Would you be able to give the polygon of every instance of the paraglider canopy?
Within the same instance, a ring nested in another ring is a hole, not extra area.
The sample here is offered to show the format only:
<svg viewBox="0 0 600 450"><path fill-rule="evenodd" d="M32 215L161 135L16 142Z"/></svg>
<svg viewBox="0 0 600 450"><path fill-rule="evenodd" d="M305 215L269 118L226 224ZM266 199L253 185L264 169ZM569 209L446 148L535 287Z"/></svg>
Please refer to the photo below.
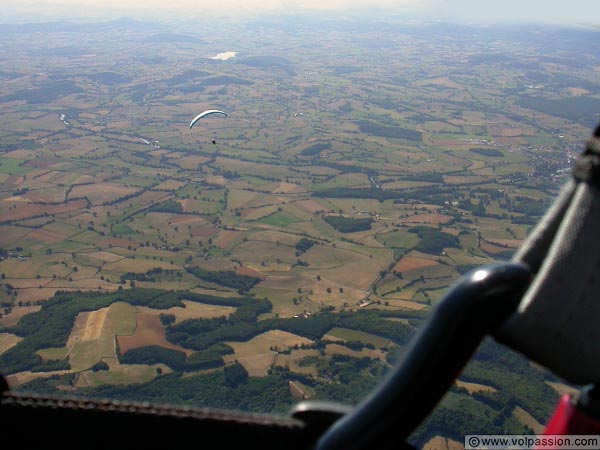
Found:
<svg viewBox="0 0 600 450"><path fill-rule="evenodd" d="M225 112L218 110L207 110L202 112L192 119L192 120L189 125L190 130L195 124L197 122L201 119L207 116L215 114L224 115L222 116L227 117L227 115Z"/></svg>

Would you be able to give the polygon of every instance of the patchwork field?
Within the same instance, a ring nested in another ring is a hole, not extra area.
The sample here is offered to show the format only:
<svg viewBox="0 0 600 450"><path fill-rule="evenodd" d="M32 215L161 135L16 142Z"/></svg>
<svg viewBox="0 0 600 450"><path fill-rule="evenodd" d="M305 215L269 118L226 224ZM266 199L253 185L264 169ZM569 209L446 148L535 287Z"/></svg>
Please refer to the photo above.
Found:
<svg viewBox="0 0 600 450"><path fill-rule="evenodd" d="M391 16L382 25L371 14L366 27L350 16L341 21L273 21L269 26L210 21L171 23L162 17L160 34L153 23L123 20L84 26L85 34L53 22L52 31L36 24L11 24L0 55L0 372L7 372L12 385L38 380L29 386L42 392L108 392L152 401L172 394L186 404L200 404L217 391L242 381L232 393L244 408L282 410L301 398L356 400L379 381L401 350L387 338L391 330L415 329L461 275L479 266L509 259L556 197L599 117L596 32L542 27L511 28L443 26ZM516 433L538 425L554 395L573 389L524 364L513 371L488 359L485 367L449 393L423 448L454 450L463 444L447 439L449 427L509 430ZM228 111L230 117L188 128L190 116L214 107ZM136 354L149 365L119 364L119 354L149 346L184 351L187 356L149 348ZM236 360L249 372L249 379L230 380L226 376ZM206 350L184 349L174 343L207 342ZM205 295L208 304L185 300L187 291ZM232 48L230 59L210 59L219 49ZM39 330L29 330L24 316L39 321ZM68 357L69 371L30 372L65 366ZM263 399L247 401L259 385ZM359 326L352 321L360 314L368 319ZM44 328L55 321L61 334ZM148 383L147 387L119 386L130 383ZM535 395L521 395L525 384ZM65 299L58 309L52 297ZM298 332L268 331L278 327Z"/></svg>
<svg viewBox="0 0 600 450"><path fill-rule="evenodd" d="M288 354L277 354L274 365L282 367L288 367L291 371L308 375L317 376L317 370L315 365L316 359L319 354L318 350L299 349L297 350L293 350Z"/></svg>
<svg viewBox="0 0 600 450"><path fill-rule="evenodd" d="M312 344L311 340L284 331L274 330L262 334L246 342L228 342L226 343L235 349L235 355L228 355L224 357L225 362L233 361L237 361L242 364L251 376L266 376L268 369L275 363L277 356L277 349L284 350L305 344Z"/></svg>

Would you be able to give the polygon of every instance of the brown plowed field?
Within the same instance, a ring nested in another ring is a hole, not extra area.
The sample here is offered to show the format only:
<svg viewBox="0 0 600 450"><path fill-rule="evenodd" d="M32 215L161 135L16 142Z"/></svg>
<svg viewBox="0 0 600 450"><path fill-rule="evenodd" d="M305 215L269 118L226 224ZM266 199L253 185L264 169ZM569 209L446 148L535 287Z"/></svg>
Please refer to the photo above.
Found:
<svg viewBox="0 0 600 450"><path fill-rule="evenodd" d="M6 221L11 220L18 220L41 215L48 212L48 215L53 215L65 213L85 208L87 206L87 202L83 199L81 200L69 201L61 204L53 205L28 203L20 204L18 207L11 210L6 209L2 214L2 219Z"/></svg>
<svg viewBox="0 0 600 450"><path fill-rule="evenodd" d="M142 347L154 345L185 352L189 356L193 351L176 345L166 340L165 331L164 327L161 322L159 316L153 314L143 313L136 314L137 322L137 326L134 334L130 336L117 336L120 352L123 354L130 350Z"/></svg>
<svg viewBox="0 0 600 450"><path fill-rule="evenodd" d="M427 267L432 267L438 265L439 263L435 261L429 259L418 257L410 256L406 256L401 259L394 267L392 271L401 273L424 268Z"/></svg>

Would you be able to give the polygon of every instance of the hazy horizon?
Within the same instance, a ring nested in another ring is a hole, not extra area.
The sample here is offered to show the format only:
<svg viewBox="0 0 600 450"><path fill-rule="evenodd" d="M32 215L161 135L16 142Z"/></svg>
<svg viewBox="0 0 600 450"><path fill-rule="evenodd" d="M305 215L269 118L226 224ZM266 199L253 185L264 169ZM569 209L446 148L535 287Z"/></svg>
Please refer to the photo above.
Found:
<svg viewBox="0 0 600 450"><path fill-rule="evenodd" d="M133 0L124 4L118 0L98 0L84 3L80 0L23 0L16 4L5 5L1 22L36 22L54 20L100 20L113 19L125 16L146 20L183 19L200 19L214 17L236 19L250 19L265 15L323 14L341 16L372 16L403 15L431 19L463 22L510 23L536 22L569 25L585 25L600 26L600 2L589 0L574 0L568 3L551 4L538 0L523 2L514 0L492 3L472 0L358 0L349 5L345 0L223 0L217 3L199 4L191 0L178 0L174 3L157 0Z"/></svg>

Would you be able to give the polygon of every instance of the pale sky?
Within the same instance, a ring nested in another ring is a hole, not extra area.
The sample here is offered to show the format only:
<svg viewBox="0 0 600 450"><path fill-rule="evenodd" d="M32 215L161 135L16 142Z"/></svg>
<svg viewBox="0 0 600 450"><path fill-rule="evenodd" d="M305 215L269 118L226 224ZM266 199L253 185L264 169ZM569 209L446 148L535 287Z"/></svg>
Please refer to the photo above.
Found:
<svg viewBox="0 0 600 450"><path fill-rule="evenodd" d="M16 0L2 6L1 22L17 22L87 18L113 18L126 16L141 19L182 18L207 17L216 15L226 17L245 17L266 14L288 14L298 12L324 12L346 14L364 10L374 13L416 14L442 20L447 19L495 21L528 21L555 22L569 24L580 23L600 25L600 0L572 0L566 1L546 0L350 0L176 0Z"/></svg>

